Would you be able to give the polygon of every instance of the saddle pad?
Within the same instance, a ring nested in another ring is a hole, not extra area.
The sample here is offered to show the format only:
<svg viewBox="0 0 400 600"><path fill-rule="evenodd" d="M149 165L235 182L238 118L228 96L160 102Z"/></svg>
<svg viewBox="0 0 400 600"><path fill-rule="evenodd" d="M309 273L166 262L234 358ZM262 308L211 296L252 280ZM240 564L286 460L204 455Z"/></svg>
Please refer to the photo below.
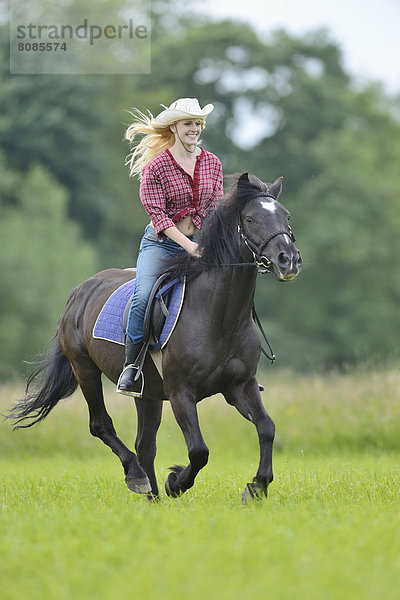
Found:
<svg viewBox="0 0 400 600"><path fill-rule="evenodd" d="M123 327L123 317L126 306L135 289L135 278L123 284L113 292L103 307L96 321L93 331L93 337L97 339L101 339L123 345L125 344L125 333ZM163 348L168 341L172 333L179 316L183 302L185 285L185 281L179 281L173 288L168 308L169 314L166 318L164 326L160 337L159 344L148 347L151 351L154 347Z"/></svg>

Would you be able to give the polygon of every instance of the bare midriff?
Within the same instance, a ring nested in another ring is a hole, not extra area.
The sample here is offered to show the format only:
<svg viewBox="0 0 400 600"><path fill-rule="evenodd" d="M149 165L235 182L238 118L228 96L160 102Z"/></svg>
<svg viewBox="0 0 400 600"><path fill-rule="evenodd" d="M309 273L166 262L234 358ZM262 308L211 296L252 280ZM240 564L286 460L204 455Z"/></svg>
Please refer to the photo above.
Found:
<svg viewBox="0 0 400 600"><path fill-rule="evenodd" d="M195 235L198 231L198 229L194 224L190 215L188 215L176 223L176 226L180 232L187 236L191 236Z"/></svg>
<svg viewBox="0 0 400 600"><path fill-rule="evenodd" d="M194 224L190 215L188 215L182 219L175 224L178 230L182 233L187 237L195 235L199 230L198 229ZM149 225L153 226L152 221Z"/></svg>

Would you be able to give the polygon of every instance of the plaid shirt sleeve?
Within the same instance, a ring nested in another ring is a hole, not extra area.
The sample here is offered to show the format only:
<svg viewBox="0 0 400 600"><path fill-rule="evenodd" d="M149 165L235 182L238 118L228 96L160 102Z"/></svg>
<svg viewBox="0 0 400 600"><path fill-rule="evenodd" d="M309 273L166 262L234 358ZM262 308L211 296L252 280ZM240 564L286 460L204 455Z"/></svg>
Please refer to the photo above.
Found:
<svg viewBox="0 0 400 600"><path fill-rule="evenodd" d="M223 196L224 192L223 191L223 177L222 166L220 161L218 161L216 171L215 177L216 181L213 193L210 199L209 211L213 211L216 207L218 203Z"/></svg>
<svg viewBox="0 0 400 600"><path fill-rule="evenodd" d="M152 222L158 236L165 228L176 226L175 224L169 216L168 217L166 202L166 194L160 179L149 165L143 169L143 174L140 186L140 196L144 207Z"/></svg>

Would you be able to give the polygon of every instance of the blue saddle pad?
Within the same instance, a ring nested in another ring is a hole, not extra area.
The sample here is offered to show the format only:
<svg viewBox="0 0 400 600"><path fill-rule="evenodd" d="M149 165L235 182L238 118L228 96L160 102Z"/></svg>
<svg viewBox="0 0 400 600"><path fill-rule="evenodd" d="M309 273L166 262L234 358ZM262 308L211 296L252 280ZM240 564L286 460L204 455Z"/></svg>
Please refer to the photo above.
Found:
<svg viewBox="0 0 400 600"><path fill-rule="evenodd" d="M96 321L93 331L93 337L97 339L101 339L123 345L125 344L125 333L123 327L123 317L126 306L134 292L135 288L135 278L123 284L113 292L103 307ZM183 302L185 285L185 281L179 281L174 286L171 295L170 302L168 308L169 314L166 319L162 332L160 336L159 344L150 347L150 350L158 348L163 348L168 341L172 333L179 316Z"/></svg>

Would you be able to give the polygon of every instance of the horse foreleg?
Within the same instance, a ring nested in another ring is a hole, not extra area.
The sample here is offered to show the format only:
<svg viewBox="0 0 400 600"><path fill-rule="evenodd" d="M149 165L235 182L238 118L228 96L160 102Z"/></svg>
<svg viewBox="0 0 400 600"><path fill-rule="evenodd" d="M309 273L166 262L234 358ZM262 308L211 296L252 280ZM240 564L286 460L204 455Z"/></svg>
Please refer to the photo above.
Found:
<svg viewBox="0 0 400 600"><path fill-rule="evenodd" d="M137 435L135 445L138 459L141 466L147 474L149 478L151 486L151 498L158 498L159 492L154 467L154 462L156 454L156 437L161 421L163 402L162 400L151 400L144 398L139 399L135 398L138 417Z"/></svg>
<svg viewBox="0 0 400 600"><path fill-rule="evenodd" d="M97 437L113 451L117 455L121 462L125 473L125 481L129 489L134 492L141 494L146 494L150 492L151 488L149 480L145 472L139 464L136 455L126 447L118 437L114 428L112 420L105 407L101 379L101 372L89 357L80 357L78 366L74 365L74 372L89 408L89 414L90 418L89 423L90 431L93 436Z"/></svg>
<svg viewBox="0 0 400 600"><path fill-rule="evenodd" d="M200 470L206 465L208 461L209 451L202 436L199 425L196 402L187 394L170 397L170 401L175 418L183 433L188 451L189 461L189 465L185 467L177 465L171 467L171 472L168 477L165 486L166 492L168 496L176 497L183 493L188 489L193 486L195 478Z"/></svg>
<svg viewBox="0 0 400 600"><path fill-rule="evenodd" d="M269 485L273 479L272 456L273 445L275 433L275 427L274 423L263 406L257 381L254 377L244 385L234 386L225 394L226 401L235 407L241 415L254 424L258 434L260 450L260 458L258 470L252 482L247 484L246 488L242 495L242 500L245 504L249 498L253 498L262 499L262 497L267 495L267 490Z"/></svg>

